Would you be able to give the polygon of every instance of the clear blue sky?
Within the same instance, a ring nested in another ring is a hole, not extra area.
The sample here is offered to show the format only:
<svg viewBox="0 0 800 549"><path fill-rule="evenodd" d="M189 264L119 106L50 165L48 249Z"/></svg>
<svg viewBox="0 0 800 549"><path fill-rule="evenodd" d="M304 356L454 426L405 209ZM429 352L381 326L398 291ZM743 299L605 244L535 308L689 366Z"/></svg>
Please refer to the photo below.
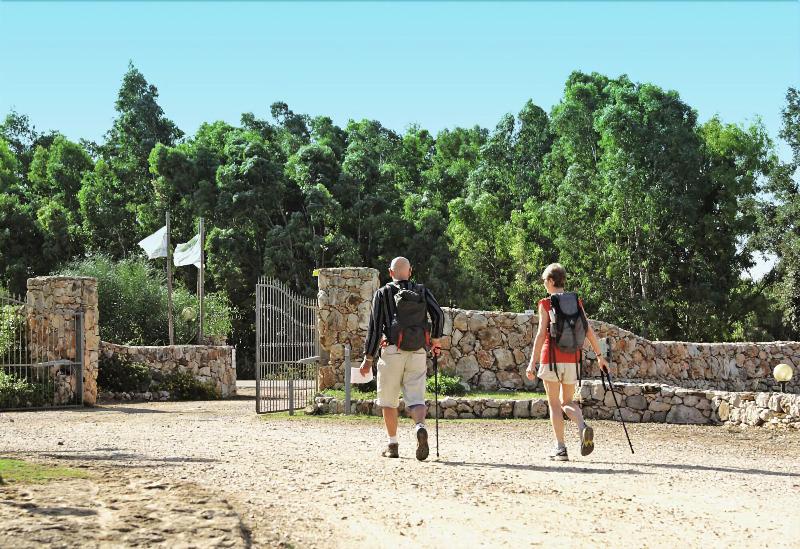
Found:
<svg viewBox="0 0 800 549"><path fill-rule="evenodd" d="M39 129L58 129L73 140L82 137L98 140L111 124L115 96L129 58L160 91L160 102L169 117L191 135L203 121L222 119L236 124L242 111L267 117L270 102L283 99L297 112L328 115L341 125L351 118L373 118L400 132L413 122L434 131L458 125L494 126L502 114L517 111L528 98L548 110L560 97L565 79L572 70L597 71L614 77L621 74L679 91L684 100L697 109L702 121L717 113L727 122L745 123L760 115L776 140L787 86L800 86L800 2L636 2L388 3L157 2L89 3L0 2L0 115L12 108L29 115Z"/></svg>

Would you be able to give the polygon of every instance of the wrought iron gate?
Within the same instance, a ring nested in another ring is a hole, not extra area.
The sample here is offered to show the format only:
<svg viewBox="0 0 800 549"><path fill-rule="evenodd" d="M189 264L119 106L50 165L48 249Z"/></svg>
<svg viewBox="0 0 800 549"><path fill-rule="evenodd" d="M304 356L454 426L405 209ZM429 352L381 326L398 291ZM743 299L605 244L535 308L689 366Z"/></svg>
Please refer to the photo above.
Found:
<svg viewBox="0 0 800 549"><path fill-rule="evenodd" d="M318 307L315 300L298 295L279 280L260 278L256 286L256 357L255 366L256 388L256 413L287 411L292 415L295 409L302 408L316 395L319 357L319 344L317 320Z"/></svg>
<svg viewBox="0 0 800 549"><path fill-rule="evenodd" d="M54 309L41 309L24 302L20 297L0 296L0 410L30 409L81 406L83 402L83 313L79 311Z"/></svg>

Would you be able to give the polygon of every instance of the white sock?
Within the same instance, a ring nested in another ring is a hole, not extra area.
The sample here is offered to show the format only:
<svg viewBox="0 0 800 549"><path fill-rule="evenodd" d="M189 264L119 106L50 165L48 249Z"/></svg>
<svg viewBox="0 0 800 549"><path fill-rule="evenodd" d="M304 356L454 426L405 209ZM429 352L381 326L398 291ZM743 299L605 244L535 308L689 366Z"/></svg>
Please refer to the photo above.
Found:
<svg viewBox="0 0 800 549"><path fill-rule="evenodd" d="M421 423L416 423L415 428L415 432L419 430L420 428L424 428L425 427L424 423L420 422Z"/></svg>
<svg viewBox="0 0 800 549"><path fill-rule="evenodd" d="M389 444L396 444L398 443L398 439L397 436L390 436L388 437L389 441Z"/></svg>

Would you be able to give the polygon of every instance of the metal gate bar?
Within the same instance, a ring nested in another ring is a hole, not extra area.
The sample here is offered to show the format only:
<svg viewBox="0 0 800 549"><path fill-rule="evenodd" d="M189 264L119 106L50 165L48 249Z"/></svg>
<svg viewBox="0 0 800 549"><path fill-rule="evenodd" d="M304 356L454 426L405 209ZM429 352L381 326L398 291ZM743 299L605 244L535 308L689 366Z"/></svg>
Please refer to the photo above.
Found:
<svg viewBox="0 0 800 549"><path fill-rule="evenodd" d="M316 395L319 355L319 343L317 325L317 305L315 300L298 295L280 281L261 277L256 286L256 413L287 411L292 415L296 409L304 407Z"/></svg>
<svg viewBox="0 0 800 549"><path fill-rule="evenodd" d="M25 302L18 296L2 295L0 299L0 410L25 410L46 408L83 406L83 315L82 311L46 309L35 307Z"/></svg>

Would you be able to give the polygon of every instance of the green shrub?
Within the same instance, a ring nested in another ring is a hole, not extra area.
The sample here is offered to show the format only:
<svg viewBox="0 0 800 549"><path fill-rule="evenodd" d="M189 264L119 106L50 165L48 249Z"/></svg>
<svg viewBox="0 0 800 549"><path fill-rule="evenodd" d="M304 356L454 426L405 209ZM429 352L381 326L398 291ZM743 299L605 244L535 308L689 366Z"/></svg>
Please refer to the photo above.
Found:
<svg viewBox="0 0 800 549"><path fill-rule="evenodd" d="M144 364L132 362L125 358L115 355L110 358L105 357L102 353L99 360L97 384L102 391L121 392L145 392L150 390L152 375L149 367Z"/></svg>
<svg viewBox="0 0 800 549"><path fill-rule="evenodd" d="M99 254L72 262L57 273L66 276L89 276L97 278L101 339L115 343L131 345L168 345L168 294L165 274L159 263L141 258L115 260L106 255ZM199 311L198 297L189 292L180 280L174 279L173 284L173 312L175 344L195 343L199 320L197 316L187 319L181 314L184 309L190 308ZM204 302L204 334L209 335L230 335L231 321L234 311L225 293L207 293Z"/></svg>
<svg viewBox="0 0 800 549"><path fill-rule="evenodd" d="M438 376L439 378L439 394L449 396L461 396L467 392L461 383L460 377L439 372ZM426 384L427 391L433 393L435 389L435 377L428 377Z"/></svg>
<svg viewBox="0 0 800 549"><path fill-rule="evenodd" d="M45 380L40 383L33 382L2 371L0 371L0 408L19 408L43 406L51 401L47 398L53 395L53 386L52 381Z"/></svg>
<svg viewBox="0 0 800 549"><path fill-rule="evenodd" d="M164 375L161 381L157 383L155 389L160 390L168 391L171 397L181 400L212 400L220 398L216 388L212 382L203 382L197 379L189 372L176 372L178 371Z"/></svg>
<svg viewBox="0 0 800 549"><path fill-rule="evenodd" d="M25 322L25 317L20 310L22 306L18 305L4 305L0 307L0 357L5 357L14 351L16 346L20 344L20 339L19 335L21 328Z"/></svg>

